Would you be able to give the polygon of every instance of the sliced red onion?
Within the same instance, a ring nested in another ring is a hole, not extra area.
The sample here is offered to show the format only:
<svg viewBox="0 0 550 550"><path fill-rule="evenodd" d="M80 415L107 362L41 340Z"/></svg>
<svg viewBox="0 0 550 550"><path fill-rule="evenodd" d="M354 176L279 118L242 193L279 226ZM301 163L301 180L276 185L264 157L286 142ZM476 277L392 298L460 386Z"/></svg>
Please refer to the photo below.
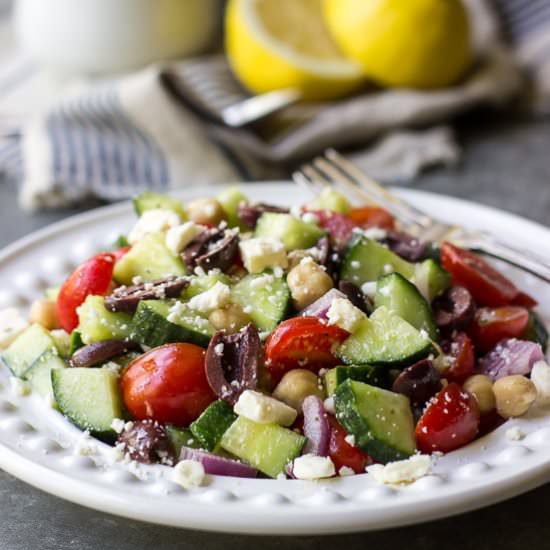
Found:
<svg viewBox="0 0 550 550"><path fill-rule="evenodd" d="M257 470L250 466L241 462L216 455L208 452L187 447L183 447L180 456L180 460L194 460L202 464L207 474L228 476L246 478L253 478L257 476Z"/></svg>
<svg viewBox="0 0 550 550"><path fill-rule="evenodd" d="M512 375L526 375L530 373L534 364L537 362L545 359L544 354L540 345L536 343L528 341L515 339L508 339L502 341L489 353L479 360L477 370L479 373L487 375L493 380Z"/></svg>
<svg viewBox="0 0 550 550"><path fill-rule="evenodd" d="M337 298L347 298L345 294L337 289L332 288L322 296L314 302L301 311L300 310L299 316L308 317L316 317L320 319L327 319L327 313L331 306L333 300Z"/></svg>
<svg viewBox="0 0 550 550"><path fill-rule="evenodd" d="M302 407L304 417L303 426L303 433L307 438L307 442L303 450L303 454L312 454L320 456L328 456L329 451L330 433L330 426L323 402L318 396L310 395L305 398L303 402Z"/></svg>

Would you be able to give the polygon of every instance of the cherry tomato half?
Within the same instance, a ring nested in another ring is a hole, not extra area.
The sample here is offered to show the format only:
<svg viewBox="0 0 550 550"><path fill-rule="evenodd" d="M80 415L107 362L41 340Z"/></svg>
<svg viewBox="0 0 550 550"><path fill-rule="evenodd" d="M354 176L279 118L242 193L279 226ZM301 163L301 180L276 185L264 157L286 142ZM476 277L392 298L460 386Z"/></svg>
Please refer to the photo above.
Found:
<svg viewBox="0 0 550 550"><path fill-rule="evenodd" d="M63 284L59 292L56 305L59 321L61 326L65 331L70 332L78 326L78 316L76 310L85 300L88 295L106 295L112 280L113 270L115 260L113 255L109 253L102 253L93 257L82 264L75 270Z"/></svg>
<svg viewBox="0 0 550 550"><path fill-rule="evenodd" d="M207 381L204 368L205 350L198 346L187 343L172 343L155 348L134 360L121 377L121 389L125 405L133 417L139 420L148 419L185 426L197 418L210 403L216 398Z"/></svg>
<svg viewBox="0 0 550 550"><path fill-rule="evenodd" d="M484 260L475 254L446 242L441 246L441 260L443 268L452 274L454 284L466 287L479 305L494 307L510 304L518 295L519 291L515 285Z"/></svg>
<svg viewBox="0 0 550 550"><path fill-rule="evenodd" d="M364 206L352 209L348 216L355 224L364 228L374 227L378 227L389 230L394 229L395 223L393 216L389 212L382 208L374 206Z"/></svg>
<svg viewBox="0 0 550 550"><path fill-rule="evenodd" d="M475 366L475 360L474 347L470 338L463 332L458 332L449 340L442 342L442 348L450 362L449 368L445 372L443 376L450 382L454 382L461 383L473 373Z"/></svg>
<svg viewBox="0 0 550 550"><path fill-rule="evenodd" d="M268 338L264 352L266 365L274 379L278 381L287 371L296 368L304 368L317 372L322 368L331 368L337 364L338 360L333 353L334 346L342 342L348 337L349 333L336 326L330 326L313 317L296 317L282 322Z"/></svg>
<svg viewBox="0 0 550 550"><path fill-rule="evenodd" d="M458 448L472 441L478 433L480 421L480 414L478 405L474 396L455 383L451 383L440 391L433 400L429 402L428 406L416 426L416 433L417 447L421 452L430 453L435 451L448 452Z"/></svg>
<svg viewBox="0 0 550 550"><path fill-rule="evenodd" d="M374 463L374 460L366 453L360 449L351 445L345 440L347 433L334 416L328 415L328 417L331 429L329 447L329 455L333 462L337 472L343 467L351 468L356 473L364 473L366 467Z"/></svg>
<svg viewBox="0 0 550 550"><path fill-rule="evenodd" d="M485 353L493 349L497 343L506 338L521 338L524 333L529 321L529 313L527 309L517 306L507 306L496 308L481 308L476 311L474 318L469 328L469 332L476 348L480 352Z"/></svg>

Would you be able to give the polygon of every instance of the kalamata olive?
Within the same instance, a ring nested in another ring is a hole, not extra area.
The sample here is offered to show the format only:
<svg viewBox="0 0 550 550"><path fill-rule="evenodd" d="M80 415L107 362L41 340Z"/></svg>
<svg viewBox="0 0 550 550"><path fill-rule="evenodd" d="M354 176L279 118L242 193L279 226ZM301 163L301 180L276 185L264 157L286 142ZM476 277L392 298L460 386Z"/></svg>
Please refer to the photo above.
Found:
<svg viewBox="0 0 550 550"><path fill-rule="evenodd" d="M325 235L326 236L321 237L316 244L318 263L326 268L326 272L336 281L340 270L341 256L337 250L332 245L329 237Z"/></svg>
<svg viewBox="0 0 550 550"><path fill-rule="evenodd" d="M238 231L234 230L227 230L221 239L210 242L208 246L208 250L203 254L198 256L195 260L196 266L200 267L206 271L209 271L216 268L225 271L233 264L238 253L239 238Z"/></svg>
<svg viewBox="0 0 550 550"><path fill-rule="evenodd" d="M181 254L181 257L185 264L188 271L192 273L196 266L196 259L208 252L209 244L210 242L214 242L224 237L223 236L222 231L215 228L207 229L201 233L187 245Z"/></svg>
<svg viewBox="0 0 550 550"><path fill-rule="evenodd" d="M119 287L110 295L105 298L105 308L113 312L119 312L134 313L142 300L154 300L179 297L181 293L189 284L189 279L184 277L171 276L166 278L149 282L146 282L126 287L125 286Z"/></svg>
<svg viewBox="0 0 550 550"><path fill-rule="evenodd" d="M164 425L152 420L142 420L127 423L123 430L119 435L117 440L117 444L121 444L124 452L131 460L146 464L161 462L169 465L175 463L174 449L167 435Z"/></svg>
<svg viewBox="0 0 550 550"><path fill-rule="evenodd" d="M338 289L346 296L353 305L368 315L372 312L373 306L369 299L362 291L357 285L348 281L340 281L338 285Z"/></svg>
<svg viewBox="0 0 550 550"><path fill-rule="evenodd" d="M264 212L281 213L289 213L289 208L280 207L264 203L260 203L255 205L241 204L238 207L238 211L237 213L238 217L245 226L250 229L254 229L259 218Z"/></svg>
<svg viewBox="0 0 550 550"><path fill-rule="evenodd" d="M452 330L466 328L472 320L476 307L472 296L466 288L459 286L453 286L446 291L443 295L435 299L432 305L433 309L435 322L440 328Z"/></svg>
<svg viewBox="0 0 550 550"><path fill-rule="evenodd" d="M418 362L402 371L402 372L395 380L392 387L392 391L405 395L410 399L413 408L420 408L441 389L441 378L440 374L431 361L426 359Z"/></svg>
<svg viewBox="0 0 550 550"><path fill-rule="evenodd" d="M205 371L208 382L213 392L221 399L234 406L242 392L248 389L252 390L256 389L258 378L258 367L260 351L260 341L258 332L256 327L250 323L244 329L237 333L229 335L222 331L217 332L212 338L208 347L205 360Z"/></svg>
<svg viewBox="0 0 550 550"><path fill-rule="evenodd" d="M139 344L129 341L121 340L103 340L79 348L72 356L69 363L73 367L91 367L105 362L125 354L130 351L141 351Z"/></svg>
<svg viewBox="0 0 550 550"><path fill-rule="evenodd" d="M390 230L382 241L385 244L395 253L402 258L411 262L417 262L425 258L427 253L427 244L421 241L417 238L408 234L401 232Z"/></svg>

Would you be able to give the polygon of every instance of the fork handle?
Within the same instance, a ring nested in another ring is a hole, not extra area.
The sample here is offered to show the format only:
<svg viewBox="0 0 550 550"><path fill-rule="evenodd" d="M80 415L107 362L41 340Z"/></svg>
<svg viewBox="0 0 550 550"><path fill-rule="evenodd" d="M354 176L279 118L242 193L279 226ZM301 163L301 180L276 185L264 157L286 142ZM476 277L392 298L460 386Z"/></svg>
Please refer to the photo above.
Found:
<svg viewBox="0 0 550 550"><path fill-rule="evenodd" d="M471 243L469 247L473 249L520 268L545 281L550 283L550 264L548 260L537 254L529 251L518 249L492 238L481 239Z"/></svg>

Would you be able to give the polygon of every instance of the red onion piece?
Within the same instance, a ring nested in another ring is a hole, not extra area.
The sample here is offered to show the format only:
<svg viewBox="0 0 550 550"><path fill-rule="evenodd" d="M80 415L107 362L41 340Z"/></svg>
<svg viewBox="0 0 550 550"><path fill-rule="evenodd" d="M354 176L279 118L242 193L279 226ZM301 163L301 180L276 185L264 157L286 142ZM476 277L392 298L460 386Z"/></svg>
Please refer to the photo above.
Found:
<svg viewBox="0 0 550 550"><path fill-rule="evenodd" d="M326 411L325 411L323 402L318 396L310 395L305 398L303 402L302 407L304 417L303 428L303 433L307 437L307 441L302 454L312 454L320 456L328 456L329 452L330 434L330 426Z"/></svg>
<svg viewBox="0 0 550 550"><path fill-rule="evenodd" d="M327 313L331 306L333 299L340 298L346 299L347 297L344 293L334 288L332 288L322 296L314 302L301 311L300 310L299 316L306 317L316 317L323 320L327 318Z"/></svg>
<svg viewBox="0 0 550 550"><path fill-rule="evenodd" d="M526 375L530 373L533 366L536 362L545 359L544 354L540 345L536 343L528 341L515 339L508 339L502 341L489 353L479 360L477 372L488 376L493 380L512 375Z"/></svg>
<svg viewBox="0 0 550 550"><path fill-rule="evenodd" d="M250 466L241 462L216 455L208 452L186 447L183 447L180 455L180 460L194 460L202 464L206 474L246 478L253 478L257 476L257 470Z"/></svg>

